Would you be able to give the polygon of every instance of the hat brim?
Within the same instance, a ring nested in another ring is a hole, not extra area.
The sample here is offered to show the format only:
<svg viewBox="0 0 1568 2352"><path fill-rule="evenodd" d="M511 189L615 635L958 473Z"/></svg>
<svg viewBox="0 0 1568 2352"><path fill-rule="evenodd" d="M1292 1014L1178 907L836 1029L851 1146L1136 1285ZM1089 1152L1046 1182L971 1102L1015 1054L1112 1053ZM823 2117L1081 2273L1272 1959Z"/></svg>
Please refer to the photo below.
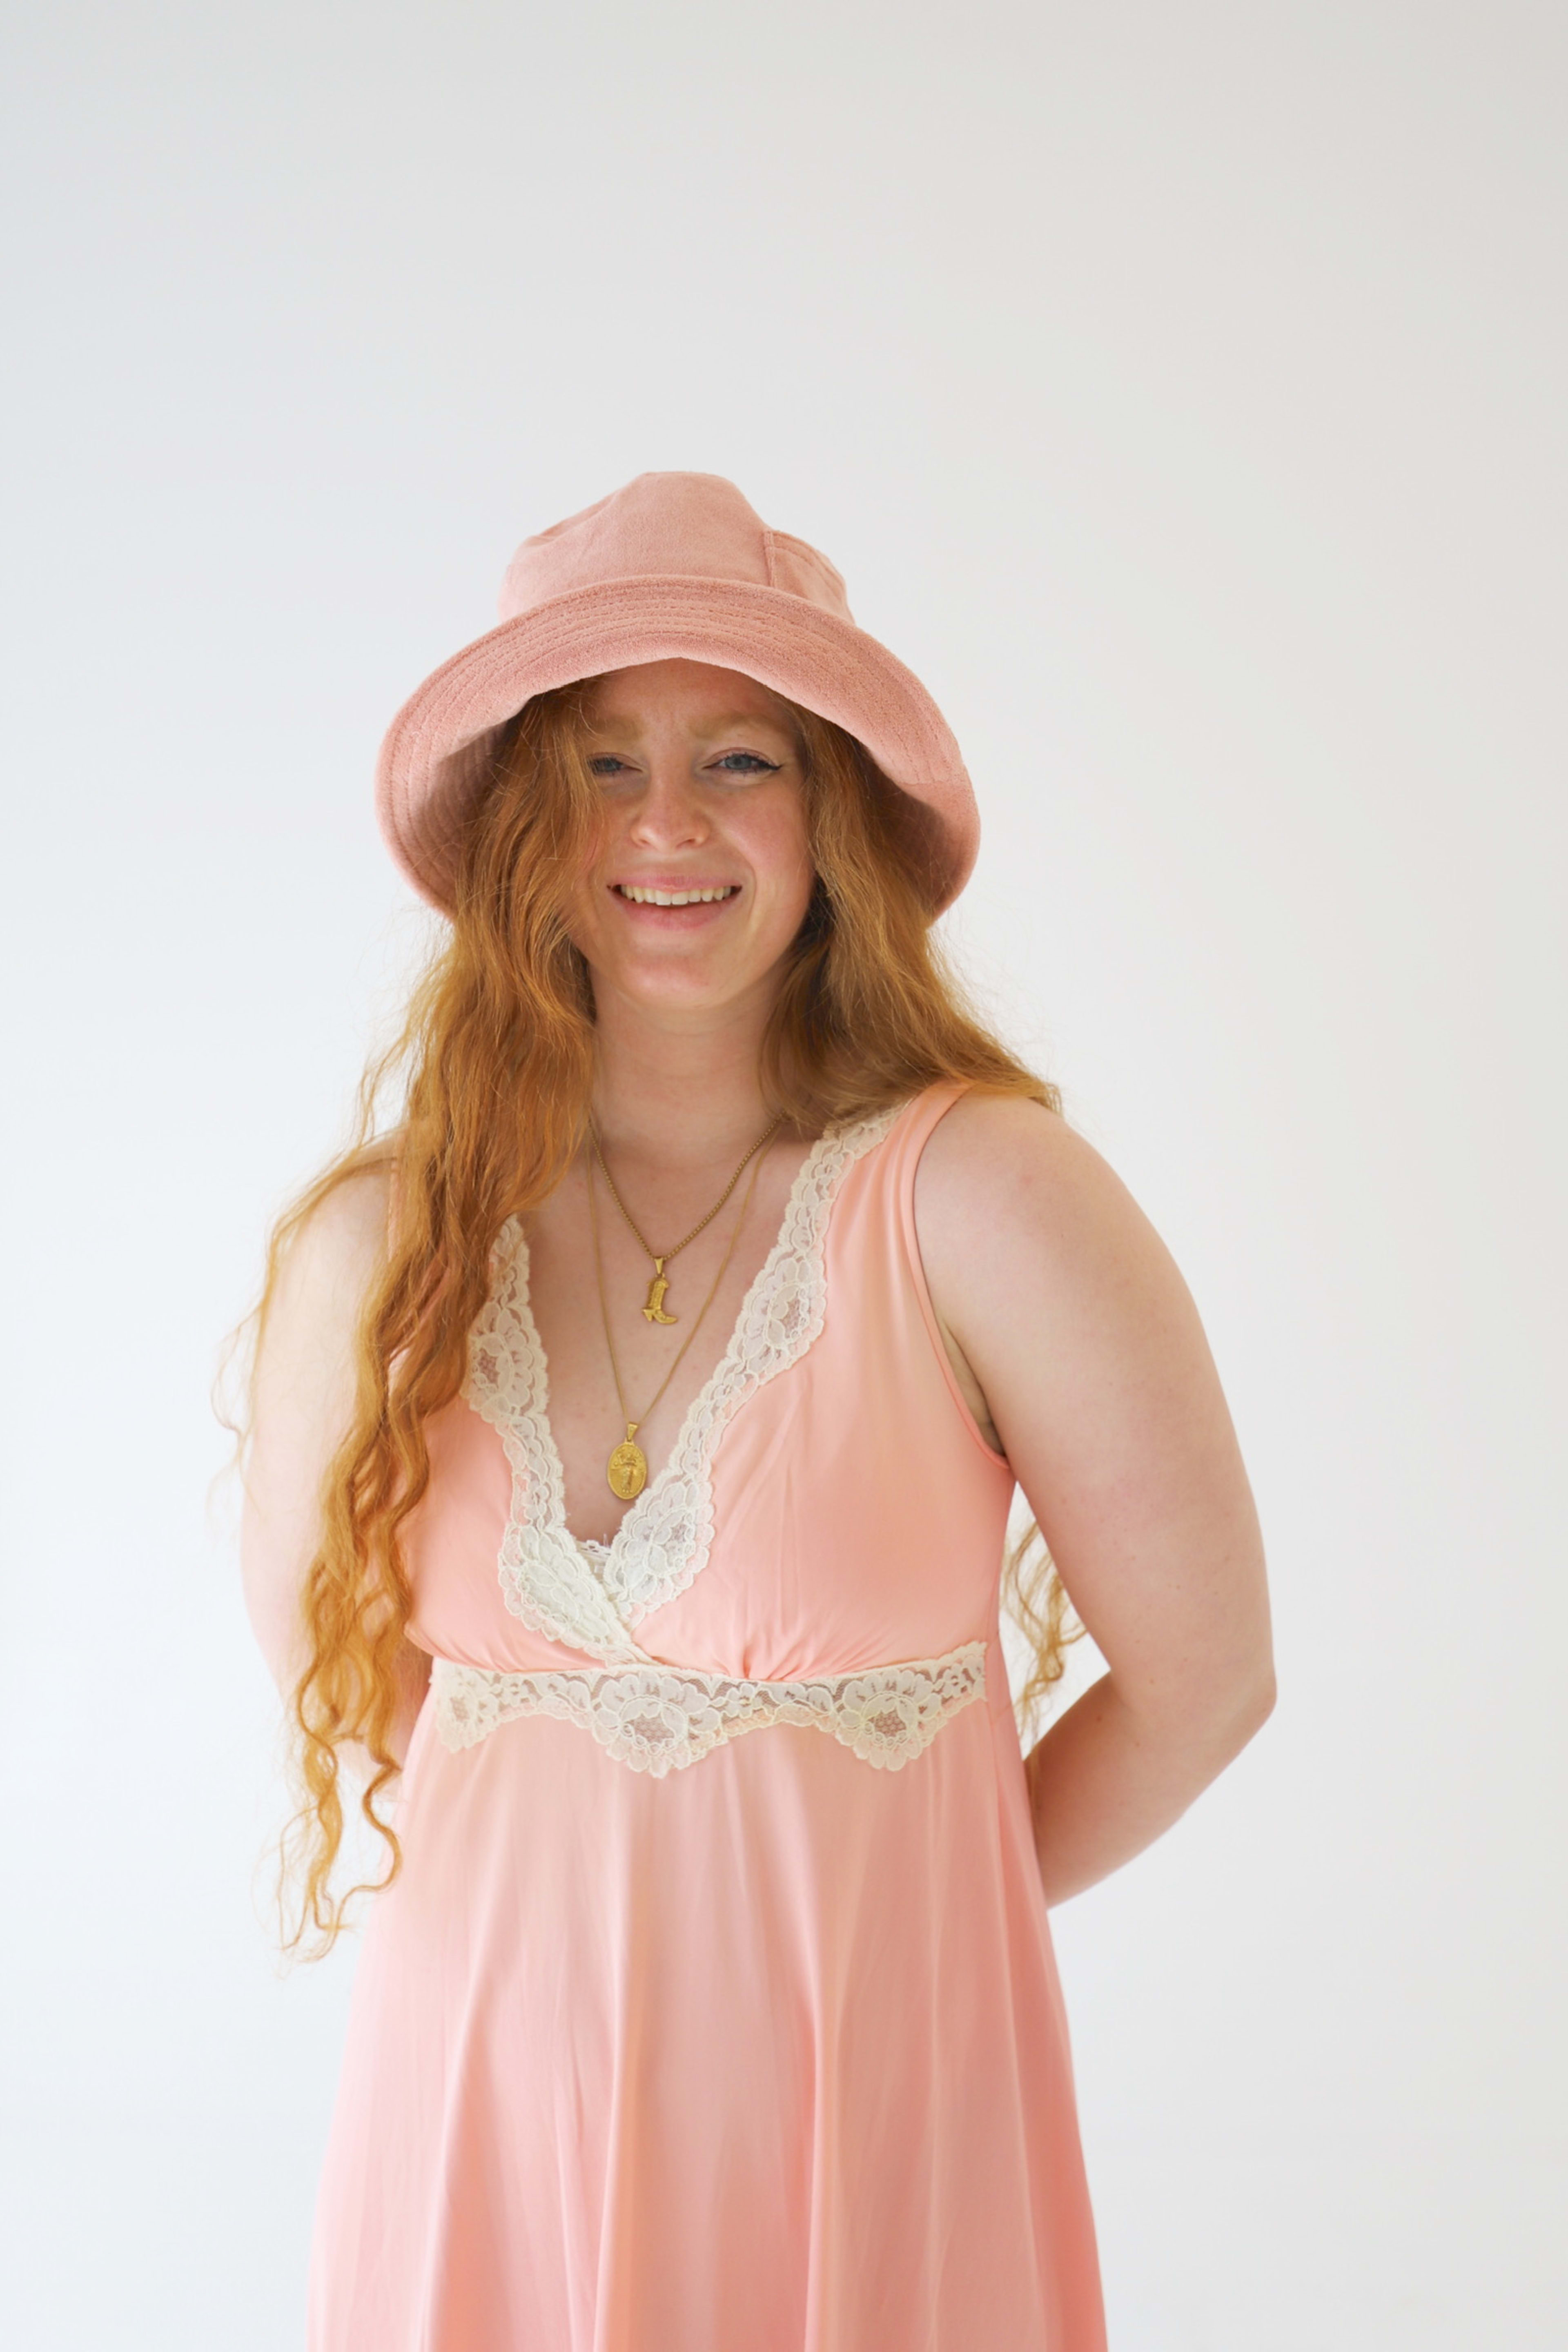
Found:
<svg viewBox="0 0 1568 2352"><path fill-rule="evenodd" d="M978 818L973 789L951 729L921 681L881 644L852 623L784 590L721 579L663 575L599 582L536 605L462 648L428 677L397 712L382 743L376 772L376 810L394 859L417 891L444 913L452 911L458 852L467 820L491 777L495 733L531 696L602 671L668 657L688 657L737 669L857 736L889 781L928 805L938 817L944 853L937 910L952 903L972 871L978 845Z"/></svg>

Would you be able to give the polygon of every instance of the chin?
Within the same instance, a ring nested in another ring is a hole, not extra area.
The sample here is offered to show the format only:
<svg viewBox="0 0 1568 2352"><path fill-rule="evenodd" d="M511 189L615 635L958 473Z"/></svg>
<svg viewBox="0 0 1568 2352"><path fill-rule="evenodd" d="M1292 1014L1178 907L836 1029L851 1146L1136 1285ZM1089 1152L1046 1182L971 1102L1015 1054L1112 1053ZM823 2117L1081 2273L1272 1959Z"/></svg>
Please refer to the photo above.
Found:
<svg viewBox="0 0 1568 2352"><path fill-rule="evenodd" d="M788 941L774 955L743 959L671 954L633 958L609 957L599 959L584 950L595 992L607 990L627 1004L650 1013L717 1011L777 985L788 950Z"/></svg>
<svg viewBox="0 0 1568 2352"><path fill-rule="evenodd" d="M605 982L625 1001L648 1011L714 1011L746 997L766 982L770 974L766 971L742 975L709 970L674 969L668 967L658 969L638 968L595 974L595 983Z"/></svg>

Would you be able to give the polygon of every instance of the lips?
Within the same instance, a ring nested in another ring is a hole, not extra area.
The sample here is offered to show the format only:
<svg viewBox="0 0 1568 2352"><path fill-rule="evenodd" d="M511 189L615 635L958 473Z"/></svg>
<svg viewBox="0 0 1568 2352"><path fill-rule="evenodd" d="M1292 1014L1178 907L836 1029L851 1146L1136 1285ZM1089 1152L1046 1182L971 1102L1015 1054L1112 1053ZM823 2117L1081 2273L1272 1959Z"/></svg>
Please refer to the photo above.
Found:
<svg viewBox="0 0 1568 2352"><path fill-rule="evenodd" d="M613 894L628 905L670 908L684 908L695 906L721 905L739 893L740 884L718 882L638 882L620 881L610 886Z"/></svg>

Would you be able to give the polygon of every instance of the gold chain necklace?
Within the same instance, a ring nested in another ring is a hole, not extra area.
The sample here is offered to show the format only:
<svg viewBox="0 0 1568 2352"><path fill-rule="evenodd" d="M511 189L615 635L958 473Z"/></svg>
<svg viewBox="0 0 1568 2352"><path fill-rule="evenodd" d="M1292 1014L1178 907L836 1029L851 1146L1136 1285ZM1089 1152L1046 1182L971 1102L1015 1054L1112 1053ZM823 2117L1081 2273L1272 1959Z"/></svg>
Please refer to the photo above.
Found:
<svg viewBox="0 0 1568 2352"><path fill-rule="evenodd" d="M716 1203L679 1243L661 1253L656 1252L637 1225L617 1190L605 1160L596 1128L590 1122L589 1134L593 1154L613 1198L632 1234L653 1263L654 1273L641 1313L652 1324L671 1324L680 1319L664 1307L669 1283L663 1271L668 1263L702 1232L727 1202L746 1167L769 1141L784 1117L781 1110L742 1158Z"/></svg>
<svg viewBox="0 0 1568 2352"><path fill-rule="evenodd" d="M635 1499L647 1481L647 1456L636 1442L636 1433L656 1407L698 1330L728 1267L748 1212L763 1160L758 1157L722 1260L705 1300L653 1398L637 1419L630 1417L626 1404L608 1315L597 1222L593 1161L587 1165L588 1201L601 1314L621 1413L626 1424L626 1438L613 1450L605 1468L609 1488L624 1502ZM760 1143L747 1157L752 1160L761 1149ZM661 1321L676 1319L660 1316Z"/></svg>

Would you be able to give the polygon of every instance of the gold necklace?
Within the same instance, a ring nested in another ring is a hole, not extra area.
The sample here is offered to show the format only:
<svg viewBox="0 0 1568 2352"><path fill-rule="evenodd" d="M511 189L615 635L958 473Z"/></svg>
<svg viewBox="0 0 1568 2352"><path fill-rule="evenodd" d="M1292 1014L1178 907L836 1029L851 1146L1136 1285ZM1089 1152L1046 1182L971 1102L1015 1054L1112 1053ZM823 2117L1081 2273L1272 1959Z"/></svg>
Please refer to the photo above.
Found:
<svg viewBox="0 0 1568 2352"><path fill-rule="evenodd" d="M637 1420L629 1417L608 1316L597 1223L593 1166L591 1160L587 1171L588 1201L601 1314L619 1404L626 1425L626 1438L613 1450L606 1466L607 1484L622 1501L630 1501L639 1494L647 1480L647 1456L636 1442L636 1433L660 1400L708 1310L727 1269L750 1206L762 1162L758 1158L725 1254L704 1303L655 1394Z"/></svg>
<svg viewBox="0 0 1568 2352"><path fill-rule="evenodd" d="M596 1127L590 1123L589 1133L593 1153L615 1202L633 1234L653 1263L654 1273L641 1313L652 1324L671 1324L680 1319L664 1307L669 1283L663 1271L668 1262L702 1232L727 1202L746 1167L772 1137L784 1116L781 1110L742 1158L716 1203L679 1243L661 1253L657 1253L643 1235L620 1196L604 1158Z"/></svg>

